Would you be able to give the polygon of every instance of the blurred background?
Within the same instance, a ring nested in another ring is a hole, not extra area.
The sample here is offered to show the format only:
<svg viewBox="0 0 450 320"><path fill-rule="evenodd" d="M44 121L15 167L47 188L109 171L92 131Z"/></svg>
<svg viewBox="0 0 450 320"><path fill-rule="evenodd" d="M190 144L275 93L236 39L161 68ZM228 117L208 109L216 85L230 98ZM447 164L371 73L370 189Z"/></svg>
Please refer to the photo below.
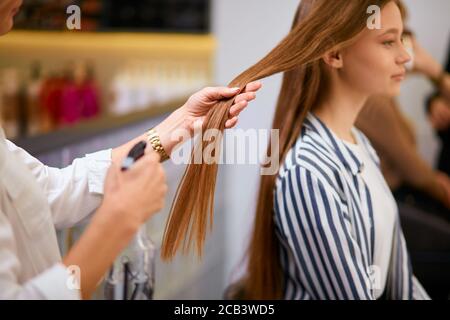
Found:
<svg viewBox="0 0 450 320"><path fill-rule="evenodd" d="M8 137L50 166L67 166L75 158L94 151L119 145L159 122L169 113L182 105L189 95L207 85L225 85L238 74L260 59L288 33L299 0L132 0L127 1L89 0L70 1L26 0L16 20L15 30L0 40L0 109L3 126ZM241 276L244 265L243 260L252 222L259 179L259 165L221 165L216 195L215 227L210 235L204 258L178 256L171 265L157 261L155 298L213 299L221 298L227 285ZM450 26L450 0L404 0L410 12L409 25L423 46L442 64L446 63ZM435 163L439 142L427 119L424 102L434 88L422 77L411 76L404 84L399 102L416 129L420 153L431 166ZM280 74L265 80L256 102L240 116L239 128L270 129L281 78ZM147 225L150 236L159 247L168 212L168 208ZM184 167L165 163L170 190L166 204L170 204ZM66 7L76 3L81 9L81 31L68 31ZM76 240L84 227L59 232L60 247L64 253ZM102 299L100 289L96 298Z"/></svg>

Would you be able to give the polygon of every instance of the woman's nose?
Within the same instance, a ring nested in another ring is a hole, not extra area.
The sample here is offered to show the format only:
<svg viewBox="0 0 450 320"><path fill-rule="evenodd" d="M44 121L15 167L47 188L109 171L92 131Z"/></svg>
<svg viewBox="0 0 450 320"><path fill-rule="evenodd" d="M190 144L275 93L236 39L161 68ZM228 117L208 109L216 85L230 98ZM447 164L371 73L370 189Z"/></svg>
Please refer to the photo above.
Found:
<svg viewBox="0 0 450 320"><path fill-rule="evenodd" d="M411 61L412 59L412 57L408 51L405 47L406 46L402 45L400 51L399 55L397 59L397 63L399 64L403 64L403 65Z"/></svg>

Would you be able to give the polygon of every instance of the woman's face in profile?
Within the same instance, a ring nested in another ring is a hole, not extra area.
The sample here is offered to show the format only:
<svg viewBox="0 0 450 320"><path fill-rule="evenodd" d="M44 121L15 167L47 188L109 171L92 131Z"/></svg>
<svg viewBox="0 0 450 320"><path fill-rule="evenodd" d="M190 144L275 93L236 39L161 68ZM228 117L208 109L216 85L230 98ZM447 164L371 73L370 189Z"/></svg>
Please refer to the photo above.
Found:
<svg viewBox="0 0 450 320"><path fill-rule="evenodd" d="M0 3L0 35L6 34L8 32L12 29L13 25L13 20L14 16L18 13L19 9L22 4L22 0L1 0Z"/></svg>
<svg viewBox="0 0 450 320"><path fill-rule="evenodd" d="M343 74L353 87L369 95L380 94L391 96L399 95L400 85L405 75L405 64L411 59L402 42L403 28L403 23L400 10L394 2L390 2L385 6L381 12L381 29L375 29L373 30L365 29L355 43L347 48L344 53L344 65Z"/></svg>

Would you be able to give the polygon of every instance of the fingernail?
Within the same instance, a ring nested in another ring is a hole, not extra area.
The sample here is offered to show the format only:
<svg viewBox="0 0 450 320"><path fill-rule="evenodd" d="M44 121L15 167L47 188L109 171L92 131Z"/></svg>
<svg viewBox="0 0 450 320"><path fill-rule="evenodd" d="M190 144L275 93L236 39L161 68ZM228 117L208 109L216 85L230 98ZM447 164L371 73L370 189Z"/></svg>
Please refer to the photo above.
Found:
<svg viewBox="0 0 450 320"><path fill-rule="evenodd" d="M235 88L231 88L231 91L235 92L236 91L240 90L240 88L238 87L233 87Z"/></svg>

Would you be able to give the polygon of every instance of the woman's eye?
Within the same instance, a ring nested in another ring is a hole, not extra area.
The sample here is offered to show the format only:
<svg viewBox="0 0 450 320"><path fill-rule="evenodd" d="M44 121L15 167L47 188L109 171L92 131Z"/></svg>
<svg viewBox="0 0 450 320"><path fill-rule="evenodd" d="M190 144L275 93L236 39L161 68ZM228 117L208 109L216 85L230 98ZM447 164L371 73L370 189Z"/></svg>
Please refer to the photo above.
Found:
<svg viewBox="0 0 450 320"><path fill-rule="evenodd" d="M391 40L389 41L385 41L384 40L383 45L388 46L392 46L394 43L395 42Z"/></svg>

